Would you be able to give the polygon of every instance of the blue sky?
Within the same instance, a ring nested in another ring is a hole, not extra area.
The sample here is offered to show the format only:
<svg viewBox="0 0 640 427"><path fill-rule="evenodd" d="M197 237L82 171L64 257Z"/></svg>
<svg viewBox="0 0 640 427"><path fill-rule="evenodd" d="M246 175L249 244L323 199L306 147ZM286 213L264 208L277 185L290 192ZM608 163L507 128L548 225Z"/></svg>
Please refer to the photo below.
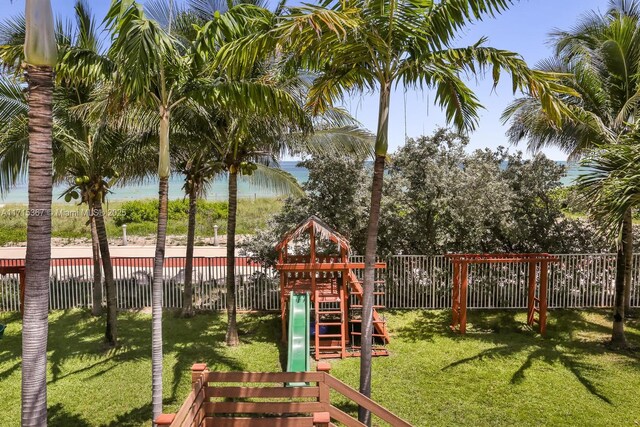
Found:
<svg viewBox="0 0 640 427"><path fill-rule="evenodd" d="M576 23L580 15L590 10L607 8L608 0L521 0L500 16L477 23L467 28L456 45L463 46L473 43L483 36L490 38L487 45L520 53L529 64L533 65L552 54L547 42L549 32L555 28L568 29ZM405 91L401 88L393 94L390 124L390 151L394 150L404 142L405 134L410 137L430 133L438 126L447 125L444 116L433 104L434 95L427 91ZM479 128L471 135L470 149L508 145L505 135L506 129L500 121L501 112L514 98L511 91L509 77L504 75L499 86L493 91L490 79L473 80L468 84L475 89L481 103L487 108L482 111ZM345 106L370 130L375 130L377 117L377 96L373 93L347 99ZM6 5L0 12L0 19L22 12L25 0L1 0ZM67 16L72 12L74 0L51 0L55 13ZM110 0L89 0L96 16L104 16ZM566 155L555 149L548 149L544 152L554 160L565 160Z"/></svg>

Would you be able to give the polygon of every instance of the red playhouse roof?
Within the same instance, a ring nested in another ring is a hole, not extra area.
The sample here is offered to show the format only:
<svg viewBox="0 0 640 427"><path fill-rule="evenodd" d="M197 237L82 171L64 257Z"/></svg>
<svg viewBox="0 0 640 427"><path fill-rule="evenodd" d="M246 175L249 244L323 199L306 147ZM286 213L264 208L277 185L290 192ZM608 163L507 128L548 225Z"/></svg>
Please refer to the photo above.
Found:
<svg viewBox="0 0 640 427"><path fill-rule="evenodd" d="M288 245L292 241L298 238L310 229L313 228L315 234L333 242L337 244L348 252L350 252L350 246L348 240L323 221L315 216L313 215L308 218L286 233L280 243L276 246L276 250L280 251Z"/></svg>

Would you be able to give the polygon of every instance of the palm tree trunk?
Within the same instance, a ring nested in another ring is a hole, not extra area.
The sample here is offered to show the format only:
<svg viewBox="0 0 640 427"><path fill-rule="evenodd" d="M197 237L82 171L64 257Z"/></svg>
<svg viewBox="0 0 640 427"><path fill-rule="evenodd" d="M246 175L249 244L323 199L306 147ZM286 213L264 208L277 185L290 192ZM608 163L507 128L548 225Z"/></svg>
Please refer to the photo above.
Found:
<svg viewBox="0 0 640 427"><path fill-rule="evenodd" d="M390 101L390 84L386 83L381 85L380 95L379 114L376 142L376 153L374 168L369 219L367 230L367 238L365 250L365 263L363 292L361 335L360 388L360 392L367 397L371 397L372 349L374 289L376 253L383 184L385 162L388 145L388 125ZM369 426L371 425L371 414L366 408L359 407L359 421Z"/></svg>
<svg viewBox="0 0 640 427"><path fill-rule="evenodd" d="M163 392L162 381L163 375L162 318L163 296L163 268L165 253L167 223L168 219L168 183L170 174L169 153L169 111L161 107L160 133L159 176L159 209L156 244L154 263L152 293L152 415L154 420L162 414L162 396Z"/></svg>
<svg viewBox="0 0 640 427"><path fill-rule="evenodd" d="M183 300L183 315L188 316L193 315L193 290L192 286L193 272L193 266L194 246L197 208L197 193L198 189L195 183L192 183L189 193L189 210L188 221L187 244L186 252L185 273Z"/></svg>
<svg viewBox="0 0 640 427"><path fill-rule="evenodd" d="M617 265L615 283L615 289L614 310L611 346L615 348L628 348L628 343L624 332L625 302L624 293L625 295L625 274L627 269L626 256L628 244L627 239L629 234L628 231L632 221L627 221L631 214L630 209L625 215L622 231L622 242L619 243L617 253Z"/></svg>
<svg viewBox="0 0 640 427"><path fill-rule="evenodd" d="M228 186L229 200L227 230L227 263L226 286L227 293L226 298L228 325L226 336L226 343L230 346L235 346L239 345L239 340L237 326L236 292L235 283L235 242L236 224L237 202L237 171L233 166L229 172L229 182Z"/></svg>
<svg viewBox="0 0 640 427"><path fill-rule="evenodd" d="M28 176L29 212L27 224L26 277L22 339L22 392L21 397L22 407L21 416L22 426L47 426L47 385L46 380L48 320L51 247L52 160L52 108L53 74L51 67L36 67L28 66L26 75L29 86L29 125Z"/></svg>
<svg viewBox="0 0 640 427"><path fill-rule="evenodd" d="M105 343L114 347L117 345L117 309L116 290L111 259L110 252L101 200L97 196L93 202L93 212L95 219L105 279L105 284L107 300L107 318L105 334Z"/></svg>
<svg viewBox="0 0 640 427"><path fill-rule="evenodd" d="M101 263L100 250L96 226L96 222L93 210L90 205L89 210L90 224L92 243L93 269L93 279L92 302L92 315L99 316L102 314L102 301L103 297L102 290L102 280Z"/></svg>
<svg viewBox="0 0 640 427"><path fill-rule="evenodd" d="M624 303L624 312L626 316L629 316L631 312L631 290L633 267L633 213L631 208L626 213L624 220L626 228L625 233L626 233L624 242L625 260Z"/></svg>

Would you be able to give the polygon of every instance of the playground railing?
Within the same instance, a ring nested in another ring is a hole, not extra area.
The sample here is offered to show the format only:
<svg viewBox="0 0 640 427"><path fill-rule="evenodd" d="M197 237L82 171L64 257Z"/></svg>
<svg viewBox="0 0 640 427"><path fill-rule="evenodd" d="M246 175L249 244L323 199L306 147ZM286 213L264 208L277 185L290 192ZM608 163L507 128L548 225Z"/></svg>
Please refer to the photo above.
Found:
<svg viewBox="0 0 640 427"><path fill-rule="evenodd" d="M337 421L348 427L365 426L358 420L331 403L331 394L338 394L350 402L367 409L377 418L396 427L410 427L411 425L391 412L334 377L330 375L330 365L320 362L317 372L209 372L205 364L195 364L192 368L192 391L176 414L163 414L155 420L156 425L169 427L245 425L258 426L307 426L328 427L333 421ZM291 383L303 384L299 386L292 386ZM263 418L268 414L270 418Z"/></svg>
<svg viewBox="0 0 640 427"><path fill-rule="evenodd" d="M387 263L387 270L377 270L376 304L392 309L445 309L451 307L452 268L449 260L440 255L397 255L381 260ZM549 308L604 308L612 306L614 300L616 260L615 254L560 254L558 263L550 264L548 296ZM527 307L527 270L525 264L498 263L489 265L469 265L468 308L495 309L523 309ZM93 299L93 260L89 258L52 259L50 279L50 310L91 307ZM239 311L280 311L280 293L277 272L270 268L254 263L244 257L236 257L237 306ZM150 307L153 257L138 258L113 258L118 309L138 309ZM226 257L209 258L199 257L194 259L193 285L194 307L199 310L224 310L226 306ZM163 285L164 294L163 305L167 308L182 308L185 258L166 258ZM19 277L16 273L0 276L0 311L20 311ZM640 307L640 254L634 254L630 301L632 307ZM0 266L24 266L24 260L0 260ZM352 261L361 262L363 257L354 256ZM355 274L361 278L362 270L356 270Z"/></svg>

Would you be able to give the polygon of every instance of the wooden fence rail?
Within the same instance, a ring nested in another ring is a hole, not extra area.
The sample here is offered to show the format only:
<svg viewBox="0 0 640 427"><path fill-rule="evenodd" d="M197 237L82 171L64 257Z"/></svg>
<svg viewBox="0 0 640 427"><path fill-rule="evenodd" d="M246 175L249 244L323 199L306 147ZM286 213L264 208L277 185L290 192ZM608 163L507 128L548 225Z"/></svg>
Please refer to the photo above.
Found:
<svg viewBox="0 0 640 427"><path fill-rule="evenodd" d="M401 255L386 258L387 269L376 271L380 280L376 304L392 309L442 309L451 307L452 268L445 256ZM561 260L549 266L548 308L583 308L612 307L614 298L616 259L615 254L568 254L556 256ZM516 264L498 264L470 266L468 307L488 309L523 309L527 307L527 267ZM92 306L93 264L91 258L54 259L51 265L50 310ZM238 311L277 311L281 308L277 271L250 262L248 258L238 257L236 270ZM139 309L151 306L152 258L113 258L118 308L123 309ZM224 310L226 306L226 258L194 258L194 305L197 310ZM182 307L182 294L184 283L184 258L166 258L164 270L164 305L168 308ZM19 277L15 274L0 275L0 311L19 311ZM634 271L630 300L633 307L640 307L640 253L633 258ZM13 266L24 265L24 260L0 260L0 266ZM353 256L353 262L361 262L362 257ZM355 273L361 277L361 271Z"/></svg>

